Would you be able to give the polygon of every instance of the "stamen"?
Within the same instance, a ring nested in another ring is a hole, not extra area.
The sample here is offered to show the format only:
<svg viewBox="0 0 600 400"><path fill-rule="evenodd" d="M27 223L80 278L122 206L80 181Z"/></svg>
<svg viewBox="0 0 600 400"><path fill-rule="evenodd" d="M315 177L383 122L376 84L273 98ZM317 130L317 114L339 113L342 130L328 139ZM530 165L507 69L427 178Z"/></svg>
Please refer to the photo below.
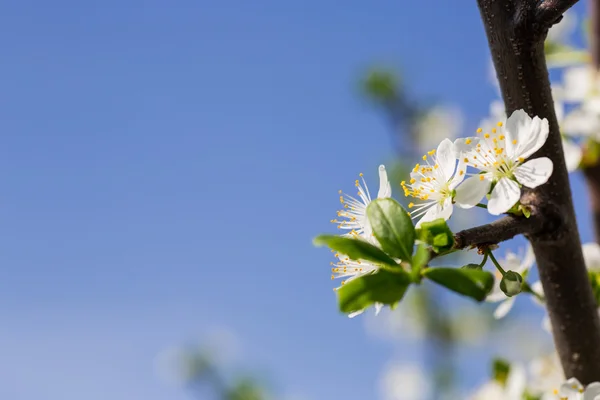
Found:
<svg viewBox="0 0 600 400"><path fill-rule="evenodd" d="M476 131L477 133L481 133L482 132L482 128L478 128Z"/></svg>

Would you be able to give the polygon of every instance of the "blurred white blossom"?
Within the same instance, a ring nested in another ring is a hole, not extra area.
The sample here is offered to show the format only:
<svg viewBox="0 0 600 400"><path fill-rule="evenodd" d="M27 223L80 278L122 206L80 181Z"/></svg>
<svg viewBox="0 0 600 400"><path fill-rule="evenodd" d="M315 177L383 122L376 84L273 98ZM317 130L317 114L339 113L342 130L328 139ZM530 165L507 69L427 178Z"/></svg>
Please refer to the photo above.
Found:
<svg viewBox="0 0 600 400"><path fill-rule="evenodd" d="M429 378L425 374L421 367L415 364L404 364L390 363L384 370L380 380L380 392L382 400L424 400L429 398L432 390Z"/></svg>

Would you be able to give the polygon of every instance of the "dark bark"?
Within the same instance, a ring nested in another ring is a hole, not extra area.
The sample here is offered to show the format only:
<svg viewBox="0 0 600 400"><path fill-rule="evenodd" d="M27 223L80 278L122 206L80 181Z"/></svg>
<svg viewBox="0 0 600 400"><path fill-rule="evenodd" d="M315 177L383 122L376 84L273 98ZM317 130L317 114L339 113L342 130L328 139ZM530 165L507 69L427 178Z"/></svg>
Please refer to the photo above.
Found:
<svg viewBox="0 0 600 400"><path fill-rule="evenodd" d="M554 171L548 183L523 194L525 201L536 206L540 216L552 219L554 223L542 231L526 234L533 247L552 325L555 343L566 377L575 377L585 384L600 380L600 321L584 263L558 125L554 109L544 51L544 42L548 29L574 1L494 0L477 0L487 36L506 109L508 116L516 109L523 109L530 115L548 119L550 128L550 133L546 144L530 158L546 156L553 161Z"/></svg>
<svg viewBox="0 0 600 400"><path fill-rule="evenodd" d="M534 215L530 218L520 217L509 215L488 224L468 229L459 232L454 235L455 243L454 248L461 249L468 247L476 247L485 245L496 244L511 239L520 234L531 234L539 232L546 226L544 217Z"/></svg>
<svg viewBox="0 0 600 400"><path fill-rule="evenodd" d="M595 165L586 165L582 168L586 179L591 205L596 238L596 242L600 243L600 165ZM590 51L593 65L596 69L600 69L600 0L590 0L589 7L590 5Z"/></svg>

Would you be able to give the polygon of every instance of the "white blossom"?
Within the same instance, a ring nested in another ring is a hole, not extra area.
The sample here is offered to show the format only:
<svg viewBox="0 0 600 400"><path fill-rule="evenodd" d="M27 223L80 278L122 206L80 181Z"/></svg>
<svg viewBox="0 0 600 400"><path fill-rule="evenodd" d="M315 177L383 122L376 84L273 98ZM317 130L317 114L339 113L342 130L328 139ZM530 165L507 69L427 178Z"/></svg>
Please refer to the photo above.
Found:
<svg viewBox="0 0 600 400"><path fill-rule="evenodd" d="M423 222L428 222L440 218L449 219L453 211L453 191L463 181L465 174L465 166L457 162L457 156L453 142L445 138L436 149L423 156L424 165L416 164L410 175L410 180L408 184L404 181L400 183L406 195L421 200L418 204L411 203L407 206L412 209L411 218L420 220L415 226L419 227Z"/></svg>
<svg viewBox="0 0 600 400"><path fill-rule="evenodd" d="M518 364L513 364L510 369L509 374L504 385L495 380L491 380L478 389L468 400L521 400L526 387L526 372L524 367Z"/></svg>
<svg viewBox="0 0 600 400"><path fill-rule="evenodd" d="M561 385L560 388L554 391L554 399L561 400L600 400L600 382L594 382L590 384L585 388L583 386L576 378L570 378Z"/></svg>
<svg viewBox="0 0 600 400"><path fill-rule="evenodd" d="M483 133L481 137L466 138L455 141L456 149L460 152L460 156L466 164L481 171L481 173L473 175L457 188L455 200L458 205L465 208L474 207L492 188L490 198L488 202L488 211L495 216L506 212L512 208L519 200L521 192L521 185L530 188L535 188L547 182L552 173L553 167L552 161L545 156L524 162L526 158L530 156L542 147L546 141L549 131L548 120L537 117L532 118L523 110L517 110L506 120L506 127L502 130L503 122L498 123L498 129L493 128L490 133Z"/></svg>
<svg viewBox="0 0 600 400"><path fill-rule="evenodd" d="M379 244L374 237L365 211L372 200L369 190L362 173L359 173L362 183L358 180L354 181L357 189L357 198L339 191L340 195L340 202L344 207L336 213L342 220L334 219L330 222L337 224L339 229L349 230L349 232L343 235L367 241L372 244L379 247ZM364 274L371 273L377 270L379 267L365 260L352 260L346 255L334 252L338 262L332 264L332 272L331 279L342 278L347 278L341 281L341 285ZM385 166L379 165L379 176L380 184L377 198L386 198L391 197L391 187L386 171ZM377 315L384 305L377 303L375 305L375 311ZM350 318L362 313L363 310L348 314Z"/></svg>

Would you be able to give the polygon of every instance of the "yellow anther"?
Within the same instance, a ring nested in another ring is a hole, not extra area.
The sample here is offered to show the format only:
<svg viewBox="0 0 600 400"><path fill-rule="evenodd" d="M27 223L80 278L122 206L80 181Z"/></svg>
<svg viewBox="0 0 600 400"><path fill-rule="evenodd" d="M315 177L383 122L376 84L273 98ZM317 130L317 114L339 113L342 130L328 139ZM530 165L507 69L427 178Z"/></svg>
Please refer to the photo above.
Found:
<svg viewBox="0 0 600 400"><path fill-rule="evenodd" d="M433 189L431 189L430 192L433 193L436 191Z"/></svg>
<svg viewBox="0 0 600 400"><path fill-rule="evenodd" d="M464 161L465 163L470 161L468 159L466 156L463 161Z"/></svg>
<svg viewBox="0 0 600 400"><path fill-rule="evenodd" d="M517 144L517 140L515 138L512 142L513 145L516 145Z"/></svg>
<svg viewBox="0 0 600 400"><path fill-rule="evenodd" d="M485 136L484 137L487 139L491 136L487 133L483 135Z"/></svg>
<svg viewBox="0 0 600 400"><path fill-rule="evenodd" d="M491 132L492 130L492 133L496 133L497 132L496 128L492 128Z"/></svg>
<svg viewBox="0 0 600 400"><path fill-rule="evenodd" d="M400 184L402 185L400 186L405 186L405 182L406 183L403 179L403 182L402 180Z"/></svg>
<svg viewBox="0 0 600 400"><path fill-rule="evenodd" d="M482 132L482 128L478 128L476 131L477 133L481 133Z"/></svg>
<svg viewBox="0 0 600 400"><path fill-rule="evenodd" d="M482 182L484 180L484 176L482 175L481 174L479 178Z"/></svg>
<svg viewBox="0 0 600 400"><path fill-rule="evenodd" d="M500 135L499 138L500 140L504 140L505 138L505 136L504 135Z"/></svg>
<svg viewBox="0 0 600 400"><path fill-rule="evenodd" d="M523 162L526 160L522 157L519 157L518 160L521 164Z"/></svg>
<svg viewBox="0 0 600 400"><path fill-rule="evenodd" d="M360 175L358 176L363 177L363 173L362 172L358 174Z"/></svg>
<svg viewBox="0 0 600 400"><path fill-rule="evenodd" d="M338 193L341 194L342 194L342 190L339 190Z"/></svg>
<svg viewBox="0 0 600 400"><path fill-rule="evenodd" d="M427 156L425 155L423 155L422 159L425 160L427 159Z"/></svg>
<svg viewBox="0 0 600 400"><path fill-rule="evenodd" d="M434 169L438 169L439 167L438 163L437 165L436 163L434 166Z"/></svg>
<svg viewBox="0 0 600 400"><path fill-rule="evenodd" d="M467 145L470 144L471 144L472 140L470 139L466 139L465 142Z"/></svg>
<svg viewBox="0 0 600 400"><path fill-rule="evenodd" d="M416 181L416 179L412 178L410 180L411 185L412 183L413 185Z"/></svg>
<svg viewBox="0 0 600 400"><path fill-rule="evenodd" d="M331 280L334 280L335 278L335 276L333 275L331 275Z"/></svg>
<svg viewBox="0 0 600 400"><path fill-rule="evenodd" d="M464 175L465 171L464 170L460 170L459 173L460 176Z"/></svg>
<svg viewBox="0 0 600 400"><path fill-rule="evenodd" d="M414 207L414 202L413 204L412 202L408 204L408 208L410 208Z"/></svg>
<svg viewBox="0 0 600 400"><path fill-rule="evenodd" d="M498 127L502 127L503 125L503 123L502 122L498 122L497 125Z"/></svg>
<svg viewBox="0 0 600 400"><path fill-rule="evenodd" d="M477 155L476 157L474 154L473 159L477 159Z"/></svg>

